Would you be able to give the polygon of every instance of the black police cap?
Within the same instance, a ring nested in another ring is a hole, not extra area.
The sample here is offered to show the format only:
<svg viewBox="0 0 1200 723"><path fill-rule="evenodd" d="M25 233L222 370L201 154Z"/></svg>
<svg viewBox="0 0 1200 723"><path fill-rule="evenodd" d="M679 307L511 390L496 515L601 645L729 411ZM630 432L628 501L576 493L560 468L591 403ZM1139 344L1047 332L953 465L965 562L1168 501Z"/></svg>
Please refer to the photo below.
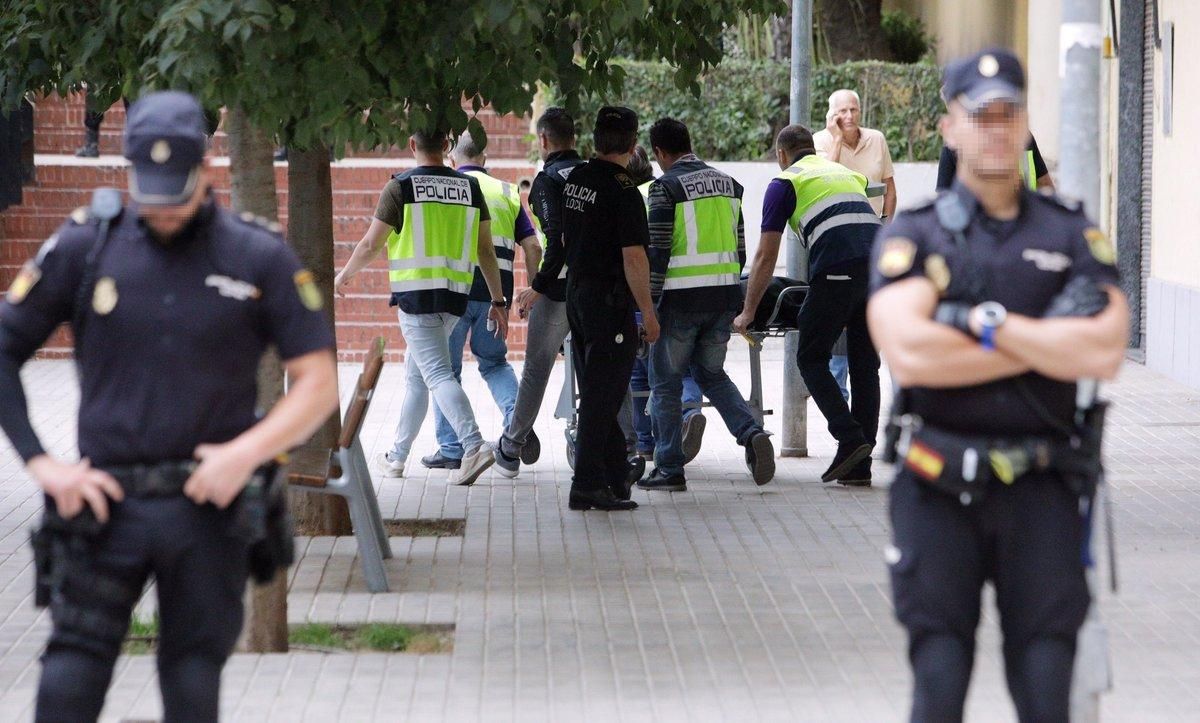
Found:
<svg viewBox="0 0 1200 723"><path fill-rule="evenodd" d="M971 113L977 112L993 101L1005 101L1023 105L1025 101L1026 78L1020 61L1011 51L996 48L983 51L972 56L951 62L946 66L943 76L943 97L946 101L957 100Z"/></svg>
<svg viewBox="0 0 1200 723"><path fill-rule="evenodd" d="M595 124L595 131L610 130L621 132L636 132L638 128L638 117L635 111L629 108L620 106L605 106L598 111Z"/></svg>
<svg viewBox="0 0 1200 723"><path fill-rule="evenodd" d="M130 193L134 200L144 205L180 205L186 203L195 190L201 164L208 145L207 121L200 105L191 94L175 91L149 93L131 105L128 112L124 136L124 155L133 165L129 178Z"/></svg>

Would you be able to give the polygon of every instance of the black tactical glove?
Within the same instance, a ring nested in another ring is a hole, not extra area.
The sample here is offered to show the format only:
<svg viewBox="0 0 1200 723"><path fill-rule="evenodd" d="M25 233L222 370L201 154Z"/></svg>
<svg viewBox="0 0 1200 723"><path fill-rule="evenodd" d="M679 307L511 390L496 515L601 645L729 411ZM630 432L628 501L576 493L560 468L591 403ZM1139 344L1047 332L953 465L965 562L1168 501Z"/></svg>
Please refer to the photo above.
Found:
<svg viewBox="0 0 1200 723"><path fill-rule="evenodd" d="M1069 317L1091 317L1097 315L1106 308L1109 302L1109 298L1105 290L1098 285L1095 281L1087 277L1077 277L1066 285L1063 289L1051 302L1044 314L1044 318Z"/></svg>
<svg viewBox="0 0 1200 723"><path fill-rule="evenodd" d="M969 325L969 319L972 305L962 302L943 301L937 305L933 319L936 322L950 326L973 338L976 338Z"/></svg>

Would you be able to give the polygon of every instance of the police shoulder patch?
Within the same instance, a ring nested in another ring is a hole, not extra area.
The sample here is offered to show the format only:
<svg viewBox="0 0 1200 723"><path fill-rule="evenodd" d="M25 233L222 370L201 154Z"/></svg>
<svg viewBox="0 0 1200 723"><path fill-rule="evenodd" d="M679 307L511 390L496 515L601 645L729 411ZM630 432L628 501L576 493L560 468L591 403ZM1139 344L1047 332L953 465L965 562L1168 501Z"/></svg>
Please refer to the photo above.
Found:
<svg viewBox="0 0 1200 723"><path fill-rule="evenodd" d="M936 288L939 294L943 294L949 286L951 278L951 274L947 263L945 257L939 254L931 254L926 260L924 266L925 275L929 278Z"/></svg>
<svg viewBox="0 0 1200 723"><path fill-rule="evenodd" d="M13 305L17 305L23 302L29 293L41 278L42 272L38 265L33 261L27 261L22 267L10 285L6 295L6 300Z"/></svg>
<svg viewBox="0 0 1200 723"><path fill-rule="evenodd" d="M887 278L895 278L909 271L912 267L915 258L916 250L916 243L908 238L899 236L886 239L883 243L877 265L879 272Z"/></svg>
<svg viewBox="0 0 1200 723"><path fill-rule="evenodd" d="M623 188L636 187L636 185L631 177L625 173L619 172L613 175Z"/></svg>
<svg viewBox="0 0 1200 723"><path fill-rule="evenodd" d="M294 274L293 279L301 302L305 308L311 311L320 311L323 307L323 300L312 273L306 269L302 269Z"/></svg>
<svg viewBox="0 0 1200 723"><path fill-rule="evenodd" d="M1101 263L1110 266L1115 263L1116 257L1112 242L1098 227L1089 227L1083 233L1089 249L1094 258Z"/></svg>

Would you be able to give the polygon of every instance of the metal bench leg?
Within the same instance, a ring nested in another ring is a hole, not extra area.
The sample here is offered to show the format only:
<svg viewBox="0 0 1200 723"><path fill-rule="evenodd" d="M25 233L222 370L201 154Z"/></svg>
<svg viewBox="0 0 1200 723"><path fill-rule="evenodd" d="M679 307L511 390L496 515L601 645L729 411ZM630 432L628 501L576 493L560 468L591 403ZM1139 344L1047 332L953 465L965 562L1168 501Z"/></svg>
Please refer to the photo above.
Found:
<svg viewBox="0 0 1200 723"><path fill-rule="evenodd" d="M379 544L379 540L371 523L368 503L361 493L361 489L352 481L349 482L347 499L364 574L370 593L387 592L389 588L383 561L383 551Z"/></svg>
<svg viewBox="0 0 1200 723"><path fill-rule="evenodd" d="M564 350L565 370L563 384L556 406L554 416L559 419L564 419L571 423L575 421L576 408L575 399L576 394L573 361L573 355L570 334L564 340Z"/></svg>
<svg viewBox="0 0 1200 723"><path fill-rule="evenodd" d="M373 485L363 449L357 437L346 455L344 452L344 463L348 462L353 466L356 478L359 482L368 510L371 526L377 536L383 557L390 560L393 556L375 491Z"/></svg>

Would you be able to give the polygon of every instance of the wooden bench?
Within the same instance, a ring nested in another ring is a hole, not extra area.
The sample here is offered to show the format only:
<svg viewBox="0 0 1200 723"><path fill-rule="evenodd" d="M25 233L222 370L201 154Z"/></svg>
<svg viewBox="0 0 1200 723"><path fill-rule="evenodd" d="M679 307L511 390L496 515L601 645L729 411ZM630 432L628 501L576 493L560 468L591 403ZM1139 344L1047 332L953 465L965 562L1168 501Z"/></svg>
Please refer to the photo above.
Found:
<svg viewBox="0 0 1200 723"><path fill-rule="evenodd" d="M389 589L383 562L392 555L359 434L382 370L385 341L381 336L374 341L366 358L342 422L342 428L336 447L331 450L306 450L293 454L289 466L288 481L298 491L338 495L346 498L368 588L372 592L385 592Z"/></svg>

